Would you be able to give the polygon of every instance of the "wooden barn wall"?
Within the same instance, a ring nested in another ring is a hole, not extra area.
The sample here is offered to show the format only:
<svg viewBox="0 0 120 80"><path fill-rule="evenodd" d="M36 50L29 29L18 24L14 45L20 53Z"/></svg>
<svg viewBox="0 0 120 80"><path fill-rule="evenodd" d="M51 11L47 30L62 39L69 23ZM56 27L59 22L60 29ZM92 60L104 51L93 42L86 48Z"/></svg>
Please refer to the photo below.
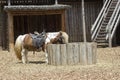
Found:
<svg viewBox="0 0 120 80"><path fill-rule="evenodd" d="M2 48L3 49L7 49L8 47L8 36L7 23L7 14L3 9L3 5L0 5L1 9L0 7L0 45Z"/></svg>
<svg viewBox="0 0 120 80"><path fill-rule="evenodd" d="M1 34L2 30L2 6L0 4L0 48L1 50L2 42L2 38Z"/></svg>
<svg viewBox="0 0 120 80"><path fill-rule="evenodd" d="M120 46L120 35L119 37L120 33L120 21L117 27L116 31L113 38L113 46Z"/></svg>
<svg viewBox="0 0 120 80"><path fill-rule="evenodd" d="M64 3L67 4L68 4L72 6L72 8L68 9L66 13L66 21L67 25L66 26L66 30L70 37L70 42L76 42L83 41L83 36L82 21L82 14L81 9L82 11L81 7L81 3L79 2L77 3L70 3L72 4L68 3ZM99 13L103 4L102 5L102 1L95 1L93 2L85 2L85 15L86 23L87 41L91 41L91 27Z"/></svg>

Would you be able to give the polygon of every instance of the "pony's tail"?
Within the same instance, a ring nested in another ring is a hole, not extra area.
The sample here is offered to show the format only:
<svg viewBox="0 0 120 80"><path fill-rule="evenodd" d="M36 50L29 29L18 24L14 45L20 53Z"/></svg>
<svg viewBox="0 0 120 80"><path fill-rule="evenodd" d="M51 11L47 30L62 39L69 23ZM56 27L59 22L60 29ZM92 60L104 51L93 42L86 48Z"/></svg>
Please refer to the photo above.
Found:
<svg viewBox="0 0 120 80"><path fill-rule="evenodd" d="M14 50L15 50L16 57L20 60L22 59L21 53L22 49L22 43L21 36L17 36L19 37L16 39Z"/></svg>

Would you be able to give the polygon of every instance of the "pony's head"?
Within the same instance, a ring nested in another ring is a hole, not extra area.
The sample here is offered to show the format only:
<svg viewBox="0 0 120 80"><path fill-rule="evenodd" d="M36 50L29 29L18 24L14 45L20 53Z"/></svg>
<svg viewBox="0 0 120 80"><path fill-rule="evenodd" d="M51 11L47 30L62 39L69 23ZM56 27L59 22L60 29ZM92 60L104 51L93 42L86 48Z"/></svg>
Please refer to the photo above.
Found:
<svg viewBox="0 0 120 80"><path fill-rule="evenodd" d="M63 38L62 33L58 33L55 38L54 38L49 41L53 44L64 44L64 36Z"/></svg>
<svg viewBox="0 0 120 80"><path fill-rule="evenodd" d="M49 43L56 44L63 44L68 43L68 36L65 32L61 31L57 32L49 33L48 34L47 40L48 38ZM50 40L51 41L49 41L49 40Z"/></svg>

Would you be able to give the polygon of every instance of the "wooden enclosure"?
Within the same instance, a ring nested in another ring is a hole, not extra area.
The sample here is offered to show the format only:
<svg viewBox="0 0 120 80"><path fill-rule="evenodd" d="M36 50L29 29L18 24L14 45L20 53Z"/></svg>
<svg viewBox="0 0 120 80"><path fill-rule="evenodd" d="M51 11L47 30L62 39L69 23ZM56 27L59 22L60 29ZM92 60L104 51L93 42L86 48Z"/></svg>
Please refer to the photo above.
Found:
<svg viewBox="0 0 120 80"><path fill-rule="evenodd" d="M70 43L66 44L50 44L47 46L48 60L48 64L51 65L71 65L84 64L82 65L95 64L96 62L96 56L97 44L95 43Z"/></svg>

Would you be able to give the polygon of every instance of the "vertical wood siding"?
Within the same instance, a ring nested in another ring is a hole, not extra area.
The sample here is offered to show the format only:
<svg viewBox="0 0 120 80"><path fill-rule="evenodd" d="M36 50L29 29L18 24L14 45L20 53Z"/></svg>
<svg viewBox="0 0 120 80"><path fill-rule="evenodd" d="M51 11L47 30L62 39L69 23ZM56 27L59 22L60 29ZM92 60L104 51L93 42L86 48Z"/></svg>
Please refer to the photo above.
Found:
<svg viewBox="0 0 120 80"><path fill-rule="evenodd" d="M2 34L1 36L2 30L2 6L0 4L0 49L2 45Z"/></svg>
<svg viewBox="0 0 120 80"><path fill-rule="evenodd" d="M7 23L7 13L3 10L3 6L1 5L0 19L0 43L1 41L0 46L2 46L2 49L7 49L8 47L8 36Z"/></svg>
<svg viewBox="0 0 120 80"><path fill-rule="evenodd" d="M71 7L68 11L67 9L66 16L67 14L66 18L67 22L67 27L66 29L70 37L70 42L76 42L83 41L83 34L82 30L83 32L82 25L82 19L81 15L82 17L81 10L82 10L81 7L81 3L71 3L73 4L68 4L72 6L72 9ZM97 16L100 11L102 6L102 2L98 2L100 1L96 2L85 2L85 15L86 23L87 41L91 41L91 32L90 32L92 25L94 22Z"/></svg>

